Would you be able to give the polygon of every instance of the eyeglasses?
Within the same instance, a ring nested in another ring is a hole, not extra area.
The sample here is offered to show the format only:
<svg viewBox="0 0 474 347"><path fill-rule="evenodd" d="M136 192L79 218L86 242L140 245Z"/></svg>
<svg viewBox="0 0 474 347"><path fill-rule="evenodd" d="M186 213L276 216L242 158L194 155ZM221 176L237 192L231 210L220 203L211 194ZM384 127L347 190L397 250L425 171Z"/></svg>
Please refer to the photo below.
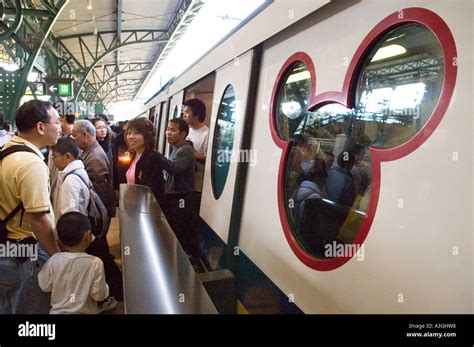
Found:
<svg viewBox="0 0 474 347"><path fill-rule="evenodd" d="M56 121L58 122L42 122L40 123L47 124L61 125L60 121Z"/></svg>

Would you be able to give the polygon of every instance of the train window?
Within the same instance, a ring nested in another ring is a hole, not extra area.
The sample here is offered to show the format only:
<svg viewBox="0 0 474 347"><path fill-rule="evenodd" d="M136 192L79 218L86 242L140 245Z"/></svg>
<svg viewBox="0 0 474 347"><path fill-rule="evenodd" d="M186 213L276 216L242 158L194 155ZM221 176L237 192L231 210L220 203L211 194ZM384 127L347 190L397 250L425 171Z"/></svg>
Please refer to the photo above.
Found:
<svg viewBox="0 0 474 347"><path fill-rule="evenodd" d="M278 94L276 104L276 128L281 138L287 140L292 137L301 121L304 119L308 109L311 90L311 80L310 73L306 65L302 61L297 61L290 67L282 79L278 88Z"/></svg>
<svg viewBox="0 0 474 347"><path fill-rule="evenodd" d="M176 105L173 111L172 119L177 118L178 116L178 106Z"/></svg>
<svg viewBox="0 0 474 347"><path fill-rule="evenodd" d="M420 24L407 24L394 29L377 42L365 57L358 72L359 76L351 104L357 106L350 109L336 103L327 104L311 112L305 110L304 97L298 102L295 96L288 98L288 77L278 96L281 103L292 102L294 112L292 117L279 116L278 130L282 136L291 138L291 146L287 159L284 180L284 193L286 213L293 234L298 242L307 253L315 257L324 259L336 257L335 245L352 243L366 218L372 183L372 169L369 147L389 148L403 144L419 132L429 119L438 102L444 79L444 57L440 44L432 32ZM276 114L286 114L281 106ZM295 76L293 68L287 77ZM298 92L304 88L298 87Z"/></svg>
<svg viewBox="0 0 474 347"><path fill-rule="evenodd" d="M291 148L286 164L284 192L286 204L286 211L291 228L299 244L311 255L318 258L333 258L334 243L351 244L366 217L371 184L371 168L369 146L364 137L357 136L354 129L354 111L338 104L328 104L306 115L296 130L291 142Z"/></svg>
<svg viewBox="0 0 474 347"><path fill-rule="evenodd" d="M235 106L236 107L235 93L233 86L229 84L225 90L218 110L216 126L214 136L212 158L212 165L211 172L213 192L215 199L219 199L224 189L230 165L234 141L236 114Z"/></svg>
<svg viewBox="0 0 474 347"><path fill-rule="evenodd" d="M444 55L438 39L430 30L420 24L411 24L398 27L387 34L372 50L368 55L359 75L356 97L357 119L371 125L371 129L365 132L375 147L388 148L394 147L404 143L418 133L429 119L438 101L444 80Z"/></svg>

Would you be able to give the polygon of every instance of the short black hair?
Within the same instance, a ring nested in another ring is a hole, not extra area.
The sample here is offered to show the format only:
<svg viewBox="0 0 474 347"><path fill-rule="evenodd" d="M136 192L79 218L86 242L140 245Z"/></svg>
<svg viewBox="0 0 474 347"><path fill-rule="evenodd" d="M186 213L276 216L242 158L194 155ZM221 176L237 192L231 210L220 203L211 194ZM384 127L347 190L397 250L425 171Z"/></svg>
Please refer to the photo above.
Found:
<svg viewBox="0 0 474 347"><path fill-rule="evenodd" d="M61 115L62 118L63 116L66 121L66 123L71 125L74 124L75 120L75 114L68 114L64 115Z"/></svg>
<svg viewBox="0 0 474 347"><path fill-rule="evenodd" d="M58 236L61 242L66 246L74 246L78 245L81 241L85 233L91 230L91 225L88 217L83 214L79 212L69 212L62 215L59 219L56 226Z"/></svg>
<svg viewBox="0 0 474 347"><path fill-rule="evenodd" d="M327 174L326 167L324 160L317 158L315 158L313 163L310 169L306 175L306 180L313 181L313 183L317 179L323 179L327 178Z"/></svg>
<svg viewBox="0 0 474 347"><path fill-rule="evenodd" d="M171 123L177 124L180 132L185 132L187 137L189 133L189 125L181 118L174 118L168 121Z"/></svg>
<svg viewBox="0 0 474 347"><path fill-rule="evenodd" d="M348 168L351 163L352 165L355 161L355 156L353 152L349 150L344 150L338 155L337 159L337 163L339 167L344 168Z"/></svg>
<svg viewBox="0 0 474 347"><path fill-rule="evenodd" d="M98 118L102 120L106 123L107 126L109 121L107 115L100 113L101 114L96 114L95 118Z"/></svg>
<svg viewBox="0 0 474 347"><path fill-rule="evenodd" d="M70 137L62 137L64 138L59 138L56 144L51 147L52 152L57 152L63 155L67 153L69 153L75 158L73 159L78 159L79 155L79 149L75 141Z"/></svg>
<svg viewBox="0 0 474 347"><path fill-rule="evenodd" d="M333 159L335 157L333 153L329 151L325 151L324 154L328 156L331 156Z"/></svg>
<svg viewBox="0 0 474 347"><path fill-rule="evenodd" d="M38 122L43 122L47 123L50 119L49 118L48 110L52 107L51 103L39 100L32 100L25 103L18 109L16 113L15 120L16 125L19 132L27 132L35 128Z"/></svg>
<svg viewBox="0 0 474 347"><path fill-rule="evenodd" d="M204 103L199 99L188 99L190 100L186 100L183 104L183 106L187 106L190 107L193 113L194 117L198 117L200 122L204 122L204 121L206 117L206 107Z"/></svg>
<svg viewBox="0 0 474 347"><path fill-rule="evenodd" d="M3 129L4 124L5 120L4 118L4 114L1 110L0 112L0 130Z"/></svg>

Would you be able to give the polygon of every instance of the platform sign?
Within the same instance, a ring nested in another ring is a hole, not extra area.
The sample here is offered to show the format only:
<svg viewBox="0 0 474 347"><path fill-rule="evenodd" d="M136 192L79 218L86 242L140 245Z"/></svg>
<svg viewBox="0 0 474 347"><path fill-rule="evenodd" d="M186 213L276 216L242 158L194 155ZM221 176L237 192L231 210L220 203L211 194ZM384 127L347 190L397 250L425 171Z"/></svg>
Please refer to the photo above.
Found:
<svg viewBox="0 0 474 347"><path fill-rule="evenodd" d="M61 78L45 78L46 86L46 90L47 94L52 96L69 97L73 97L73 79Z"/></svg>

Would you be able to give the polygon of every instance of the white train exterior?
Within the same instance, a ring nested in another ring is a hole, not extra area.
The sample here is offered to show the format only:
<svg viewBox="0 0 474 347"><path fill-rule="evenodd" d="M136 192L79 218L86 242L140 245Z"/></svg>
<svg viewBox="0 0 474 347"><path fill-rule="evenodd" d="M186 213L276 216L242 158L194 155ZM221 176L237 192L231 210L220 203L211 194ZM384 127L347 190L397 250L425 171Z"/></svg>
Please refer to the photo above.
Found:
<svg viewBox="0 0 474 347"><path fill-rule="evenodd" d="M247 256L304 313L472 313L473 243L473 198L472 91L473 67L472 27L474 4L470 1L314 1L297 1L275 1L145 104L145 113L154 106L159 130L159 150L163 151L165 122L182 103L184 96L207 75L214 80L201 90L196 86L194 95L205 99L204 90L211 91L207 99L210 134L201 205L201 217L225 244L237 227L231 225L238 216L237 238L232 245ZM309 73L311 88L307 106L310 112L332 103L354 108L361 69L374 46L387 38L386 34L413 23L435 36L444 59L438 93L431 94L430 110L413 136L391 147L370 146L372 180L363 221L353 241L363 245L363 255L341 258L322 259L308 253L298 242L285 211L285 169L288 163L289 139L279 135L275 120L278 92L293 63L301 60ZM217 198L212 181L213 148L219 108L228 85L233 87L235 102L233 154L225 184ZM239 164L236 157L244 143L250 144L251 160L242 179L237 174Z"/></svg>

